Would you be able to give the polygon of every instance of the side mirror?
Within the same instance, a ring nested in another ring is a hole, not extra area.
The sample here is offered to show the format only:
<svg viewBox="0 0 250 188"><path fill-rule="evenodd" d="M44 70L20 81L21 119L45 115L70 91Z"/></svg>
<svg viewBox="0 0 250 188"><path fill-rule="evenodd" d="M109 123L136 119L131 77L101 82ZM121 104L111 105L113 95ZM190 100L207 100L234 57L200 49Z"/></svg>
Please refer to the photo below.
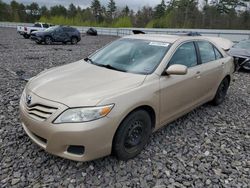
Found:
<svg viewBox="0 0 250 188"><path fill-rule="evenodd" d="M188 69L187 66L179 64L175 64L170 66L169 65L168 69L165 70L166 74L171 75L183 75L187 74Z"/></svg>

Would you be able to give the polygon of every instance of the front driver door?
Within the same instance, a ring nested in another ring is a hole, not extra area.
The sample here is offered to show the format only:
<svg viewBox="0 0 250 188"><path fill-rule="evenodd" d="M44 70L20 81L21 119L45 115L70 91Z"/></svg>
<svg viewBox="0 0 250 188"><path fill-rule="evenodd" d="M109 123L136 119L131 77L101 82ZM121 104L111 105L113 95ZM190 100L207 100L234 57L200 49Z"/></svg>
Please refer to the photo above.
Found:
<svg viewBox="0 0 250 188"><path fill-rule="evenodd" d="M177 48L170 61L168 64L168 66L175 64L180 64L184 65L188 67L188 71L186 75L167 75L161 76L160 81L160 123L162 124L167 123L187 112L191 109L198 104L202 96L199 90L201 86L200 79L200 70L202 65L200 65L198 60L197 51L194 42L186 42Z"/></svg>

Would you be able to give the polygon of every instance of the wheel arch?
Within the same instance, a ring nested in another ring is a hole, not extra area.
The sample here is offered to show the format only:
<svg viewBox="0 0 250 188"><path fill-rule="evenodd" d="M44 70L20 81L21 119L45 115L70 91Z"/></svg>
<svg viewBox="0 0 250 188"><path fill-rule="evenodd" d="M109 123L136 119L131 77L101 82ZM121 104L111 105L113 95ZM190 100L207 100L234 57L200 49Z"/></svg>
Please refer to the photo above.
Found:
<svg viewBox="0 0 250 188"><path fill-rule="evenodd" d="M224 81L225 78L228 79L230 85L231 81L231 77L228 73L223 79Z"/></svg>
<svg viewBox="0 0 250 188"><path fill-rule="evenodd" d="M113 147L116 134L120 126L129 115L138 110L144 110L150 115L151 121L151 127L152 131L154 130L156 123L156 114L154 109L152 109L154 108L148 105L141 105L137 107L136 107L132 110L130 110L130 112L126 114L124 118L120 122L115 131L115 134L113 135L112 142L112 146L111 153L113 153Z"/></svg>
<svg viewBox="0 0 250 188"><path fill-rule="evenodd" d="M75 35L72 35L70 38L70 39L75 38L78 40L79 40L79 37Z"/></svg>
<svg viewBox="0 0 250 188"><path fill-rule="evenodd" d="M117 131L122 123L125 119L127 117L134 112L138 110L144 110L149 114L151 119L151 123L152 131L154 130L156 123L156 115L155 111L151 106L147 105L142 105L140 106L139 106L135 108L125 115L125 116L120 122L116 129L115 133L112 140L113 140L112 142L114 141L114 137L115 137Z"/></svg>
<svg viewBox="0 0 250 188"><path fill-rule="evenodd" d="M50 35L46 34L46 36L45 34L43 38L45 41L46 37L50 37L53 42L54 42L54 38Z"/></svg>

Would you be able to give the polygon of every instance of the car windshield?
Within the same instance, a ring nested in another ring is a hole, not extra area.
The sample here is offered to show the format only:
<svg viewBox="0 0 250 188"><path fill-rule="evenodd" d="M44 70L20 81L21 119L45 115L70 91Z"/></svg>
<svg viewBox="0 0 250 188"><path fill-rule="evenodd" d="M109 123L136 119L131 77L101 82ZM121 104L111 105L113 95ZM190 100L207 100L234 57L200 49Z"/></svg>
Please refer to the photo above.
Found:
<svg viewBox="0 0 250 188"><path fill-rule="evenodd" d="M54 27L50 27L46 29L44 30L46 31L52 31L59 27L60 26L52 26Z"/></svg>
<svg viewBox="0 0 250 188"><path fill-rule="evenodd" d="M234 48L246 49L250 49L250 40L245 40L247 41L242 41L234 45Z"/></svg>
<svg viewBox="0 0 250 188"><path fill-rule="evenodd" d="M90 63L100 66L119 71L134 73L141 74L149 74L153 72L157 67L163 58L170 47L170 43L149 41L134 39L120 39L110 44L99 51L93 55L88 59Z"/></svg>

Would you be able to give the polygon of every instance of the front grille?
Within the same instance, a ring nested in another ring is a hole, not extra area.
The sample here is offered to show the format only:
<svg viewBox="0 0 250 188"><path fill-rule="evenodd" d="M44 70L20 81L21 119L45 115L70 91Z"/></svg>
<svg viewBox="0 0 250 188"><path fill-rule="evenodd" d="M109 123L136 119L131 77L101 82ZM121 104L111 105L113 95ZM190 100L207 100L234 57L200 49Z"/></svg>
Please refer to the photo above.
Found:
<svg viewBox="0 0 250 188"><path fill-rule="evenodd" d="M27 106L26 104L26 109L28 114L33 118L40 121L44 121L50 117L57 109L56 107L53 107L40 104L34 104L30 106Z"/></svg>

